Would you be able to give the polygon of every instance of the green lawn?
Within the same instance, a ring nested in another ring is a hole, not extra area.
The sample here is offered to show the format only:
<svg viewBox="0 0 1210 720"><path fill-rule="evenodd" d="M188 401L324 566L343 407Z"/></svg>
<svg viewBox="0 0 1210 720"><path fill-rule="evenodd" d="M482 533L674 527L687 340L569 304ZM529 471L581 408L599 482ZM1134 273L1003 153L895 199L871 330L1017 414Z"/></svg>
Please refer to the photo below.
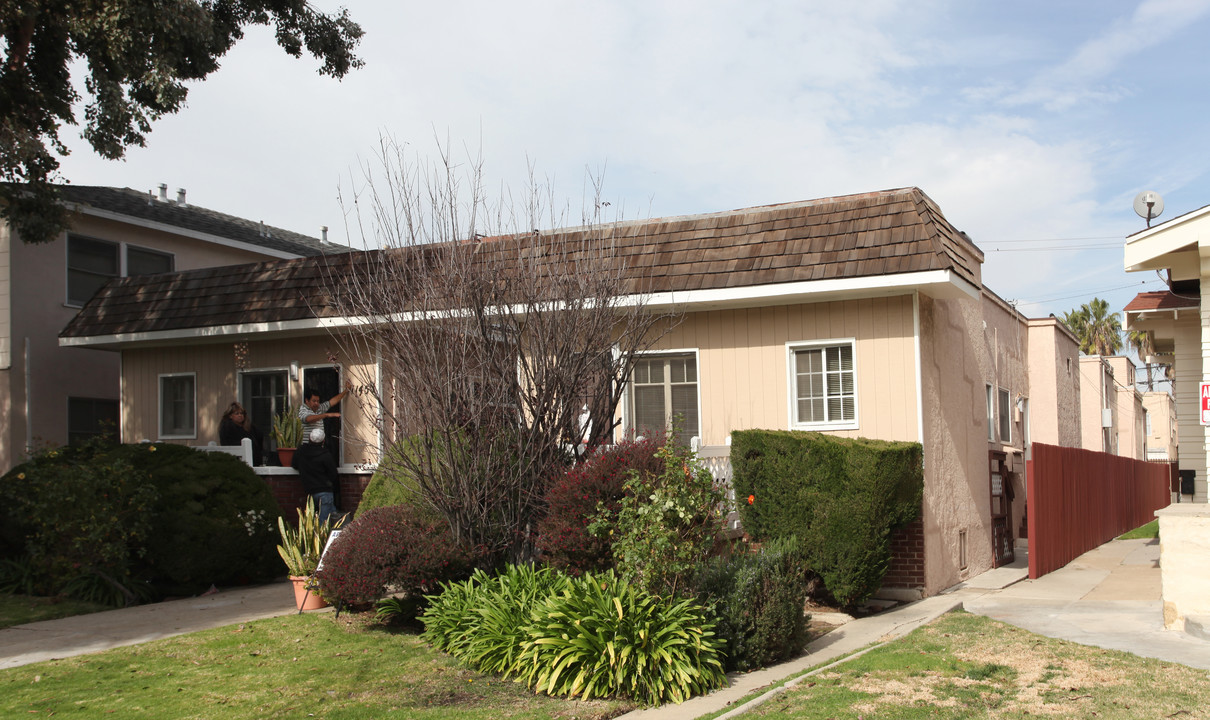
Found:
<svg viewBox="0 0 1210 720"><path fill-rule="evenodd" d="M28 623L113 609L107 606L73 600L17 595L0 594L0 628Z"/></svg>
<svg viewBox="0 0 1210 720"><path fill-rule="evenodd" d="M1117 539L1150 539L1159 537L1159 533L1158 518L1122 535Z"/></svg>
<svg viewBox="0 0 1210 720"><path fill-rule="evenodd" d="M412 633L394 632L363 623L346 623L347 615L336 621L331 613L277 617L100 653L0 671L0 717L35 717L53 714L81 718L321 718L338 719L399 717L423 720L443 718L609 718L630 709L630 705L618 702L581 703L535 695L524 686L471 672L447 656L430 650Z"/></svg>
<svg viewBox="0 0 1210 720"><path fill-rule="evenodd" d="M851 720L878 718L938 718L945 720L964 718L1083 718L1101 720L1148 718L1204 718L1210 703L1210 678L1206 671L1118 652L1042 637L1014 627L962 612L953 612L899 640L805 679L784 694L773 698L743 717L752 719Z"/></svg>

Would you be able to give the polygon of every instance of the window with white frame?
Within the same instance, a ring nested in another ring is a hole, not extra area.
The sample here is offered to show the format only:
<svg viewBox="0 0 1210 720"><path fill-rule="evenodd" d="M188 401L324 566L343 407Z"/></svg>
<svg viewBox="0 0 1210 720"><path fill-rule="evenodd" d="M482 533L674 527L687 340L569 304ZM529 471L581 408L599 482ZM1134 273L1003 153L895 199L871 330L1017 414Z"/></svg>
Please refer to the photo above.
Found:
<svg viewBox="0 0 1210 720"><path fill-rule="evenodd" d="M247 412L252 424L267 436L271 436L274 416L285 410L288 405L288 370L266 370L246 371L240 372L240 399Z"/></svg>
<svg viewBox="0 0 1210 720"><path fill-rule="evenodd" d="M989 443L995 441L995 425L994 420L995 416L994 393L993 385L985 384L986 394L987 439Z"/></svg>
<svg viewBox="0 0 1210 720"><path fill-rule="evenodd" d="M194 373L163 375L159 375L160 413L159 434L160 438L196 438L196 379Z"/></svg>
<svg viewBox="0 0 1210 720"><path fill-rule="evenodd" d="M789 346L790 355L791 423L793 427L810 427L857 428L857 416L854 356L854 340L808 344L794 344Z"/></svg>
<svg viewBox="0 0 1210 720"><path fill-rule="evenodd" d="M1012 431L1011 433L1012 422L1011 395L1008 389L998 388L998 424L1000 441L1004 444L1011 444L1012 440Z"/></svg>
<svg viewBox="0 0 1210 720"><path fill-rule="evenodd" d="M67 237L67 305L82 306L111 278L170 272L174 269L174 258L172 254L126 244L73 235Z"/></svg>
<svg viewBox="0 0 1210 720"><path fill-rule="evenodd" d="M700 435L698 404L698 380L696 354L688 353L641 357L635 361L629 395L629 404L631 429L639 434L663 431L676 427L678 441L688 444L691 438Z"/></svg>

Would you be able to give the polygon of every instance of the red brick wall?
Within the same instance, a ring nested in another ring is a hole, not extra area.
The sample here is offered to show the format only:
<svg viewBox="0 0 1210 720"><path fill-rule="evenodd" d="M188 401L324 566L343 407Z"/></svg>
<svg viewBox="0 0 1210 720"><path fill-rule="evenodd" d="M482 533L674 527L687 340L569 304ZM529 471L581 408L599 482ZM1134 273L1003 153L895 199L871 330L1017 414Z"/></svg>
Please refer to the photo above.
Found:
<svg viewBox="0 0 1210 720"><path fill-rule="evenodd" d="M290 475L267 475L263 476L286 518L295 516L295 510L303 507L307 497L296 474ZM361 498L372 476L367 473L346 474L342 473L340 477L341 488L340 501L340 509L345 512L355 512L360 503Z"/></svg>
<svg viewBox="0 0 1210 720"><path fill-rule="evenodd" d="M918 519L892 532L891 541L891 563L883 582L884 588L923 588L925 581L925 560L923 526L922 520Z"/></svg>

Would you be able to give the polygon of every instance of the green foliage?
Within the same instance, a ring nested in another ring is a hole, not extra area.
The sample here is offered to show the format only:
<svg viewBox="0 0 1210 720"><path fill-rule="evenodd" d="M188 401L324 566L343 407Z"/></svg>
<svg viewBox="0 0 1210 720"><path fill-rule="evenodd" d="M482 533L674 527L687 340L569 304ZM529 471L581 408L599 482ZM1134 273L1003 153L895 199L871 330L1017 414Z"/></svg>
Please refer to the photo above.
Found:
<svg viewBox="0 0 1210 720"><path fill-rule="evenodd" d="M573 467L555 475L546 492L547 515L537 524L542 561L573 575L588 571L601 571L612 567L612 527L601 526L597 535L588 531L594 517L603 514L607 518L615 517L625 493L625 483L631 471L658 474L665 464L655 453L663 443L662 437L641 440L627 440L594 453Z"/></svg>
<svg viewBox="0 0 1210 720"><path fill-rule="evenodd" d="M479 570L467 581L448 585L440 596L433 597L424 617L423 639L480 670L514 676L539 692L584 699L621 695L649 704L681 700L726 684L720 653L722 642L714 636L707 613L695 601L660 598L621 580L612 572L573 579L552 569L514 566L495 578Z"/></svg>
<svg viewBox="0 0 1210 720"><path fill-rule="evenodd" d="M1123 345L1121 321L1118 315L1110 311L1108 302L1094 297L1090 302L1065 313L1061 320L1079 340L1079 351L1086 354L1113 355L1119 352Z"/></svg>
<svg viewBox="0 0 1210 720"><path fill-rule="evenodd" d="M150 512L151 529L144 554L138 564L139 572L166 594L196 594L214 585L225 586L270 579L281 574L280 561L275 549L278 539L276 520L280 511L265 481L237 457L224 453L205 452L170 444L117 445L110 454L129 462L136 470L148 474L159 495Z"/></svg>
<svg viewBox="0 0 1210 720"><path fill-rule="evenodd" d="M276 549L286 565L290 576L297 577L311 576L315 572L324 549L333 530L339 529L343 521L343 517L334 521L332 515L326 521L321 523L314 499L308 495L305 507L296 510L298 515L297 528L287 527L283 516L278 516L277 523L281 540Z"/></svg>
<svg viewBox="0 0 1210 720"><path fill-rule="evenodd" d="M890 536L893 529L919 516L923 489L922 447L918 444L842 438L807 432L749 430L733 432L731 456L737 497L753 499L739 504L743 525L754 540L763 541L798 536L810 569L820 575L832 596L842 605L851 606L867 598L879 587L890 562Z"/></svg>
<svg viewBox="0 0 1210 720"><path fill-rule="evenodd" d="M104 578L115 594L105 594L105 600L119 606L134 598L132 572L137 558L143 554L152 531L150 514L158 495L149 477L123 458L103 453L107 446L104 440L95 440L76 448L44 450L0 478L0 524L4 529L6 552L10 558L25 557L25 564L6 564L6 574L14 587L47 595L62 593L78 597L88 586L77 577Z"/></svg>
<svg viewBox="0 0 1210 720"><path fill-rule="evenodd" d="M655 454L662 466L659 473L635 470L629 471L616 515L602 507L589 529L599 537L612 533L612 550L618 572L628 582L634 583L654 594L666 593L672 597L685 588L697 563L707 555L723 523L722 510L724 498L709 472L689 449L676 443L671 436Z"/></svg>
<svg viewBox="0 0 1210 720"><path fill-rule="evenodd" d="M611 573L587 574L572 581L571 586L535 605L518 660L520 678L539 692L590 699L621 694L650 706L672 701L679 703L694 695L727 685L721 659L722 641L716 637L706 612L695 601L655 596Z"/></svg>
<svg viewBox="0 0 1210 720"><path fill-rule="evenodd" d="M78 124L73 106L82 100L77 87L86 91L84 137L98 154L108 159L120 159L128 146L143 146L152 122L185 106L189 82L203 79L219 68L219 62L251 25L275 25L277 42L289 55L300 57L303 48L322 62L319 72L339 78L363 62L352 53L364 32L344 11L329 16L298 0L186 0L176 3L145 3L128 0L74 5L69 8L42 0L3 4L0 50L0 108L4 108L0 135L0 216L14 226L26 242L49 242L67 225L67 214L52 183L57 179L58 157L68 153L59 136L60 126ZM72 78L72 71L88 73L84 79Z"/></svg>
<svg viewBox="0 0 1210 720"><path fill-rule="evenodd" d="M465 582L449 584L441 595L429 598L430 604L423 617L426 641L480 670L500 674L506 678L517 672L521 643L528 637L526 630L534 607L546 598L567 588L571 582L567 576L547 568L539 569L529 565L510 565L504 572L494 577L479 569Z"/></svg>
<svg viewBox="0 0 1210 720"><path fill-rule="evenodd" d="M302 443L303 425L298 413L298 408L288 406L284 411L273 418L272 433L278 448L298 448Z"/></svg>
<svg viewBox="0 0 1210 720"><path fill-rule="evenodd" d="M418 597L433 590L442 582L465 577L471 566L471 555L452 541L449 529L444 523L419 516L410 506L395 506L374 509L357 517L332 544L324 558L323 567L316 572L320 592L328 602L349 605L358 605L375 602L391 591L405 592Z"/></svg>
<svg viewBox="0 0 1210 720"><path fill-rule="evenodd" d="M806 638L807 617L803 611L807 596L807 572L804 557L795 537L766 543L759 551L709 559L699 566L694 582L700 601L711 610L717 620L716 633L725 643L726 669L746 671L778 663L788 659L801 650Z"/></svg>
<svg viewBox="0 0 1210 720"><path fill-rule="evenodd" d="M411 437L404 437L386 450L362 496L357 512L358 516L375 508L408 505L422 514L431 516L435 515L423 500L416 479L408 469L419 461L413 446L416 441ZM410 463L400 456L405 453L411 453Z"/></svg>

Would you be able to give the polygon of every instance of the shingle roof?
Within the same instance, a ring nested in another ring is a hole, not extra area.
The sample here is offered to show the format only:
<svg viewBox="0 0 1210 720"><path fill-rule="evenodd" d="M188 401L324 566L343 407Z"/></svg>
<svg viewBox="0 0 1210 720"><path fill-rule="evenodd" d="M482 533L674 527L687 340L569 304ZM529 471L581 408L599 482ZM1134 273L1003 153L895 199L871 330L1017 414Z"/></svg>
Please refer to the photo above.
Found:
<svg viewBox="0 0 1210 720"><path fill-rule="evenodd" d="M1190 308L1199 306L1200 301L1197 297L1178 296L1166 290L1140 293L1125 306L1124 311L1129 312L1135 312L1157 310Z"/></svg>
<svg viewBox="0 0 1210 720"><path fill-rule="evenodd" d="M85 206L126 216L159 223L305 257L326 253L347 252L349 248L309 236L190 204L181 205L173 201L162 201L147 193L131 189L100 186L64 185L58 187L62 199L66 203Z"/></svg>
<svg viewBox="0 0 1210 720"><path fill-rule="evenodd" d="M816 280L865 277L948 269L974 287L980 286L978 268L984 255L969 239L946 221L936 204L916 187L699 215L620 223L606 228L625 264L630 293L653 293L734 288ZM375 252L279 261L115 280L104 287L63 331L62 337L88 337L330 317L335 314L324 294L324 277L352 272L374 260ZM602 229L571 228L543 234L550 243L576 242L588 234L599 235ZM508 239L496 239L505 248Z"/></svg>

